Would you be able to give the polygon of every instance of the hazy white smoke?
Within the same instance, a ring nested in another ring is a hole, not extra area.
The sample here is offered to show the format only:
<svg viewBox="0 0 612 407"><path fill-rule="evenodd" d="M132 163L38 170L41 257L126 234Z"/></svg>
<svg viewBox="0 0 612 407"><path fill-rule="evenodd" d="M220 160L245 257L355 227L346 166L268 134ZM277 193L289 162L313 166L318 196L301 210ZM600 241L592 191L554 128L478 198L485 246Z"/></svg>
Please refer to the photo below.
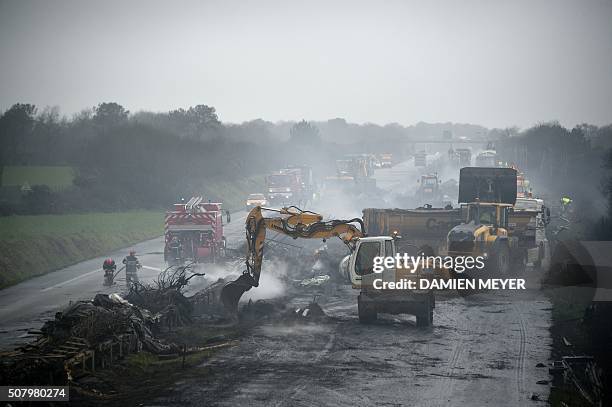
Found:
<svg viewBox="0 0 612 407"><path fill-rule="evenodd" d="M287 274L287 264L277 259L266 261L265 259L262 268L258 287L253 287L242 296L242 301L265 299L269 299L279 297L285 294L287 287L285 281Z"/></svg>

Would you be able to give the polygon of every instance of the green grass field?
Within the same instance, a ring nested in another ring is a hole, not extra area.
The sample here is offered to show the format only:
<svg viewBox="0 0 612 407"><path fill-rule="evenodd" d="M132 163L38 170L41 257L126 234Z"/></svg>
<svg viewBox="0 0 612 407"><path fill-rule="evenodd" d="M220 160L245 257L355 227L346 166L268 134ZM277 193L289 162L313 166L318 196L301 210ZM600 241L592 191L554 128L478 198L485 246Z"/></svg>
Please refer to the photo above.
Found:
<svg viewBox="0 0 612 407"><path fill-rule="evenodd" d="M98 213L63 215L15 216L0 218L0 282L0 288L15 284L26 279L65 267L72 264L107 253L134 243L161 235L163 231L163 213L159 211L131 211L118 213Z"/></svg>
<svg viewBox="0 0 612 407"><path fill-rule="evenodd" d="M46 185L55 190L60 190L71 186L75 177L75 172L72 167L64 166L4 166L2 173L1 186L21 186L27 182L30 186L37 185Z"/></svg>
<svg viewBox="0 0 612 407"><path fill-rule="evenodd" d="M204 186L204 197L218 200L223 203L223 208L232 211L238 211L243 210L245 205L248 194L252 193L265 192L265 177L260 175L255 175L250 177L235 181L231 183L224 182L212 183L206 183Z"/></svg>
<svg viewBox="0 0 612 407"><path fill-rule="evenodd" d="M41 237L64 237L77 234L128 235L136 232L140 234L151 235L159 235L163 233L163 215L161 211L130 211L117 213L96 213L61 215L14 216L0 217L0 230L2 230L0 241L25 239Z"/></svg>

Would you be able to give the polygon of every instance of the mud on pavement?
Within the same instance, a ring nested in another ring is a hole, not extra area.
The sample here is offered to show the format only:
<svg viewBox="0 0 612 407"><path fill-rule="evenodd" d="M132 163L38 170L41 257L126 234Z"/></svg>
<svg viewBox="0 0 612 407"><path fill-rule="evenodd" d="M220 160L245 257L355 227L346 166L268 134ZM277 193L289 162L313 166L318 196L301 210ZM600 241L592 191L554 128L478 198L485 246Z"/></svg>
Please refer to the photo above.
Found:
<svg viewBox="0 0 612 407"><path fill-rule="evenodd" d="M536 291L530 291L522 300L492 292L478 294L465 298L450 294L437 299L433 328L416 328L415 319L408 316L385 316L371 325L360 324L357 317L356 300L357 293L348 286L339 286L333 295L322 296L317 300L327 316L314 320L285 320L264 318L241 337L239 345L221 351L200 366L206 368L207 375L181 380L168 389L168 394L150 401L144 405L285 405L289 406L336 405L352 406L357 405L507 405L512 406L545 405L549 394L548 371L545 367L550 354L550 305L545 297ZM288 308L300 308L311 301L310 295L297 293L289 302Z"/></svg>

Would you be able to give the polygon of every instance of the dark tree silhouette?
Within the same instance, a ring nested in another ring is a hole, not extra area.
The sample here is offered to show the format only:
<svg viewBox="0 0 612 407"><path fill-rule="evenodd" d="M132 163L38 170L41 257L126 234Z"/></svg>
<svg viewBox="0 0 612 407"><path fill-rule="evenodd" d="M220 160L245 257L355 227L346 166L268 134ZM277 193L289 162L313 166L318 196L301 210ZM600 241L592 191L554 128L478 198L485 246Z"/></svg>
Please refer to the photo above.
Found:
<svg viewBox="0 0 612 407"><path fill-rule="evenodd" d="M290 131L290 141L299 144L305 145L320 144L321 142L321 138L317 127L304 120L303 120L293 125Z"/></svg>

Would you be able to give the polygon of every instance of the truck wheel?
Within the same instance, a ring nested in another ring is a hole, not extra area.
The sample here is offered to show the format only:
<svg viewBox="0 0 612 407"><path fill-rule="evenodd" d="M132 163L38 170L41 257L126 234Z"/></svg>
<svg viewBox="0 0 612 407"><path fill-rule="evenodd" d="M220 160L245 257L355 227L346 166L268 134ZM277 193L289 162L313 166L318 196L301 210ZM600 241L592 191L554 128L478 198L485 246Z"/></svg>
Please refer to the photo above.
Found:
<svg viewBox="0 0 612 407"><path fill-rule="evenodd" d="M471 279L472 277L465 271L461 273L458 273L453 270L452 271L451 278L458 280L463 279ZM462 297L466 297L475 293L476 291L477 290L467 289L457 289L457 294Z"/></svg>
<svg viewBox="0 0 612 407"><path fill-rule="evenodd" d="M496 245L490 260L490 272L495 276L502 276L507 275L510 267L509 249L507 243L502 243Z"/></svg>
<svg viewBox="0 0 612 407"><path fill-rule="evenodd" d="M433 308L430 308L429 311L424 313L425 314L417 315L416 318L416 323L417 327L428 327L432 325L433 323Z"/></svg>
<svg viewBox="0 0 612 407"><path fill-rule="evenodd" d="M526 271L527 263L527 252L523 250L521 250L516 253L516 258L514 259L513 266L513 274L518 275L522 275Z"/></svg>
<svg viewBox="0 0 612 407"><path fill-rule="evenodd" d="M369 323L374 322L377 318L377 312L373 309L362 302L360 298L358 298L358 311L359 319L360 323Z"/></svg>
<svg viewBox="0 0 612 407"><path fill-rule="evenodd" d="M544 243L540 242L538 249L538 258L539 259L534 262L534 267L537 271L542 269L543 258L544 259L546 253Z"/></svg>

